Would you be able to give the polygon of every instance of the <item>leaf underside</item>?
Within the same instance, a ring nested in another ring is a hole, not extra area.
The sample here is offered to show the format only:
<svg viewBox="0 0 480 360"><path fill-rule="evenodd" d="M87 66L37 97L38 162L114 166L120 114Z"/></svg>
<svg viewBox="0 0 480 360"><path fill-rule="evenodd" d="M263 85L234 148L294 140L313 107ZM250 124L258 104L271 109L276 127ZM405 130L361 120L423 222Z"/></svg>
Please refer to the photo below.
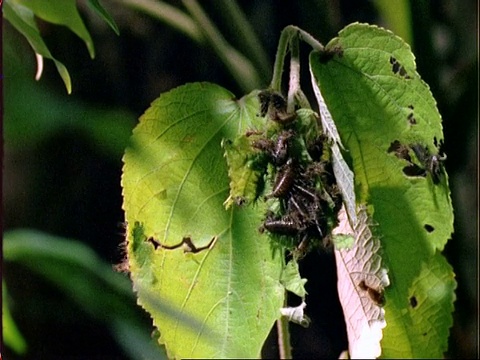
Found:
<svg viewBox="0 0 480 360"><path fill-rule="evenodd" d="M408 45L390 32L380 28L363 24L351 24L344 29L325 48L334 55L326 57L314 51L310 57L312 74L315 82L319 87L336 125L355 176L355 194L357 204L368 206L381 242L383 259L391 276L391 285L385 289L385 320L387 325L383 331L382 357L442 357L447 348L448 334L452 321L455 281L452 269L440 253L453 231L453 213L446 171L440 167L439 181L428 169L421 174L406 173L404 169L414 163L418 167L425 167L412 149L412 145L418 144L430 154L439 154L438 146L443 140L441 118L429 89L417 73L414 58ZM408 154L400 151L391 144L399 144Z"/></svg>
<svg viewBox="0 0 480 360"><path fill-rule="evenodd" d="M122 181L125 213L128 226L128 256L131 275L140 303L151 315L161 334L159 341L166 346L169 356L179 358L193 358L257 357L274 321L280 316L279 310L283 303L283 288L280 284L281 258L273 256L267 236L259 233L258 228L264 213L261 204L245 207L231 206L227 211L223 205L229 194L229 179L221 145L222 140L235 138L238 134L262 120L256 116L259 106L255 92L237 101L230 92L216 85L205 83L196 83L183 86L161 95L143 115L133 133L130 146L125 153ZM173 249L163 248L181 244L184 239L189 239L196 248L206 248L195 253L182 251L183 246Z"/></svg>

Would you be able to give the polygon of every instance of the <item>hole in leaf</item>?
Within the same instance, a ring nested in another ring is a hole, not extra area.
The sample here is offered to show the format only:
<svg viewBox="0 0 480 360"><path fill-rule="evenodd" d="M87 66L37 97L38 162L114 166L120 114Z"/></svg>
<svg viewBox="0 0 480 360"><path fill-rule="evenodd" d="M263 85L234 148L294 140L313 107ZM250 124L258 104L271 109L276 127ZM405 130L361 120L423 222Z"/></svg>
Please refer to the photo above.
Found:
<svg viewBox="0 0 480 360"><path fill-rule="evenodd" d="M408 119L409 123L413 125L417 123L416 119L415 118L413 113L411 113L407 116L407 121Z"/></svg>
<svg viewBox="0 0 480 360"><path fill-rule="evenodd" d="M409 301L412 308L415 308L418 304L417 300L415 296L411 296L413 297L410 297Z"/></svg>
<svg viewBox="0 0 480 360"><path fill-rule="evenodd" d="M428 224L425 224L424 227L427 231L428 232L430 233L434 231L434 227Z"/></svg>
<svg viewBox="0 0 480 360"><path fill-rule="evenodd" d="M406 79L410 79L410 77L403 66L399 63L397 59L392 56L391 55L389 60L392 67L392 71L394 74L398 74L404 78Z"/></svg>
<svg viewBox="0 0 480 360"><path fill-rule="evenodd" d="M152 238L148 238L148 242L152 243L154 247L154 248L156 251L158 247L161 247L161 244L159 242Z"/></svg>
<svg viewBox="0 0 480 360"><path fill-rule="evenodd" d="M403 145L397 140L396 140L392 142L387 150L388 153L394 152L395 154L398 158L406 160L410 162L411 160L407 146Z"/></svg>
<svg viewBox="0 0 480 360"><path fill-rule="evenodd" d="M182 247L185 253L189 252L193 253L197 253L206 249L210 248L213 243L216 239L218 237L213 237L207 245L198 248L193 244L192 239L188 236L184 236L186 237L183 237L182 241L177 244L173 245L163 245L159 242L153 238L148 238L148 241L152 243L155 249L155 250L159 247L169 250L173 250Z"/></svg>
<svg viewBox="0 0 480 360"><path fill-rule="evenodd" d="M427 173L426 171L417 165L413 164L412 164L403 168L403 171L406 176L415 177L426 177Z"/></svg>

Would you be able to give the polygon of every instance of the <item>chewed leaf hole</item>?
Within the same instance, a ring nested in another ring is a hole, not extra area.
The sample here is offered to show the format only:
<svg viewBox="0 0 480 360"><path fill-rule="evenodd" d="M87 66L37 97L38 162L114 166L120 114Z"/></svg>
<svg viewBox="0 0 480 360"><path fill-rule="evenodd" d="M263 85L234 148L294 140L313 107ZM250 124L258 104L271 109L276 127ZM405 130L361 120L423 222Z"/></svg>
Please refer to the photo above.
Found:
<svg viewBox="0 0 480 360"><path fill-rule="evenodd" d="M434 231L434 227L428 224L425 224L424 227L427 231L428 232L430 233Z"/></svg>
<svg viewBox="0 0 480 360"><path fill-rule="evenodd" d="M411 296L409 300L410 304L411 307L414 308L418 305L418 302L415 296Z"/></svg>
<svg viewBox="0 0 480 360"><path fill-rule="evenodd" d="M405 175L413 177L426 177L427 173L426 173L425 169L423 169L417 165L415 164L411 164L403 168L403 171Z"/></svg>
<svg viewBox="0 0 480 360"><path fill-rule="evenodd" d="M393 152L397 158L406 160L410 162L411 160L411 156L410 158L408 147L402 144L401 144L399 140L394 140L390 145L388 149L387 148L387 153L389 153Z"/></svg>

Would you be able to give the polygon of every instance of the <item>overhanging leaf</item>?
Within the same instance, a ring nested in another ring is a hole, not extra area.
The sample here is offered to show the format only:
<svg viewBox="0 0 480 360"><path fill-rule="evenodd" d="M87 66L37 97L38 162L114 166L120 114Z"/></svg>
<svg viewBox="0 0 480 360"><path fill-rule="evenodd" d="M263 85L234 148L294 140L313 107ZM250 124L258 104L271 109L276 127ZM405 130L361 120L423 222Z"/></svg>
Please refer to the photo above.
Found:
<svg viewBox="0 0 480 360"><path fill-rule="evenodd" d="M196 83L183 86L164 94L154 102L142 117L132 136L131 145L125 153L122 181L125 213L128 224L128 253L131 276L139 297L139 303L148 310L161 333L160 342L164 343L170 356L179 358L192 357L258 357L264 341L273 323L280 315L280 309L283 303L283 288L279 282L282 262L279 256L273 259L268 238L257 231L265 209L233 206L227 211L222 204L229 194L227 167L220 144L223 139L233 139L256 122L259 105L255 93L238 100L231 93L218 86L205 83ZM181 314L197 320L200 326L193 330L179 319L157 309L148 300L152 295L172 305ZM185 254L180 246L188 244L189 248ZM202 251L194 252L191 245Z"/></svg>
<svg viewBox="0 0 480 360"><path fill-rule="evenodd" d="M15 2L28 8L38 17L53 24L64 25L78 36L85 42L91 58L93 59L95 55L93 41L78 11L75 0L64 0L60 1L50 0L8 0L11 2Z"/></svg>
<svg viewBox="0 0 480 360"><path fill-rule="evenodd" d="M40 55L49 59L53 60L58 72L62 79L69 94L70 94L72 89L70 76L65 66L59 61L53 57L43 40L41 36L34 20L33 12L27 8L15 2L6 1L3 5L3 13L5 17L28 41L35 52Z"/></svg>
<svg viewBox="0 0 480 360"><path fill-rule="evenodd" d="M98 0L88 0L88 3L97 13L110 27L118 36L120 33L119 29L115 21L112 16L108 13Z"/></svg>
<svg viewBox="0 0 480 360"><path fill-rule="evenodd" d="M356 204L367 204L372 210L372 219L377 224L385 261L393 282L385 291L385 319L387 324L382 341L382 357L441 357L447 348L448 330L452 323L454 278L440 253L453 231L453 214L447 175L439 163L437 183L429 163L421 163L413 150L417 146L430 154L439 157L438 145L443 141L441 119L430 91L416 71L414 57L408 45L390 32L380 28L363 24L351 24L326 46L326 55L313 52L310 57L312 72L338 129L342 142L349 154L355 176ZM444 291L438 291L435 296L426 296L423 302L418 302L414 311L409 311L411 295L425 276L425 272L431 262L445 265L437 267L436 279L442 279ZM405 168L416 167L424 170L415 174ZM411 326L422 323L425 327Z"/></svg>

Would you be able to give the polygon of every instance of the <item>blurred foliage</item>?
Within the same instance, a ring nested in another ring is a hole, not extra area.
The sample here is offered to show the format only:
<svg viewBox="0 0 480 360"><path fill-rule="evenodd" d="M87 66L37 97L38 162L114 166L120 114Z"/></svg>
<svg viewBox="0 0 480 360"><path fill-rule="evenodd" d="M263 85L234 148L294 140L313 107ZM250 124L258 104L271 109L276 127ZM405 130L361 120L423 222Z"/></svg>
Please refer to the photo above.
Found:
<svg viewBox="0 0 480 360"><path fill-rule="evenodd" d="M93 59L95 55L93 41L78 11L75 0L66 0L59 2L52 0L5 0L3 11L4 19L8 20L28 41L37 56L37 72L36 79L41 76L43 65L43 56L53 61L64 83L68 93L71 93L71 81L70 76L66 67L52 55L43 40L39 30L34 20L34 16L54 24L66 26L68 28L83 40L89 52L91 58ZM118 27L113 19L97 0L88 0L89 4L103 20L105 20L114 31L119 34Z"/></svg>
<svg viewBox="0 0 480 360"><path fill-rule="evenodd" d="M4 231L32 227L36 232L7 232L5 247L17 248L17 256L5 260L3 272L11 315L27 344L27 354L22 357L6 347L2 355L6 359L25 358L94 358L111 359L142 358L140 352L152 327L151 321L136 304L127 279L112 272L110 264L120 263L123 255L118 245L123 241L120 178L122 154L135 120L160 93L187 82L213 81L241 96L249 85L231 74L239 64L253 69L252 78L259 87L267 87L280 32L287 25L294 23L325 43L347 24L357 21L381 25L411 39L419 73L430 86L444 120L445 148L455 211L455 233L446 248L446 255L456 271L458 284L455 320L447 356L455 358L476 358L476 279L471 270L476 268L478 210L475 195L476 191L478 74L476 1L420 0L402 1L397 11L387 1L349 0L310 0L279 3L274 0L246 0L238 3L244 15L229 1L201 2L212 31L207 33L200 13L191 7L192 1L104 0L100 2L117 24L121 35L117 35L84 0L79 0L76 6L95 44L96 58L92 61L83 41L70 31L39 19L35 21L43 40L56 59L68 67L74 93L69 97L53 63L46 61L42 81L34 82L35 58L27 42L4 21L2 31L3 44L4 126L5 151L3 177ZM346 344L343 318L337 299L326 294L335 294L336 282L332 253L310 254L301 265L301 271L309 280L306 286L310 303L317 304L309 330L292 327L293 357L337 357ZM264 347L263 356L277 357L274 332ZM171 11L162 20L149 4L167 5ZM218 52L233 49L242 55L232 58L222 58ZM174 18L178 14L186 15L187 27L179 28ZM303 65L302 76L309 77L307 66ZM82 264L81 257L96 260ZM48 254L49 247L62 249ZM66 239L77 239L84 245Z"/></svg>
<svg viewBox="0 0 480 360"><path fill-rule="evenodd" d="M102 261L98 257L90 248L79 242L63 239L36 231L22 229L4 233L4 260L7 264L11 263L20 264L41 275L64 293L79 308L80 312L88 315L97 320L106 324L118 342L131 357L150 359L164 356L158 347L154 345L150 338L150 332L143 325L140 317L134 306L135 298L128 279L120 274L113 272L111 267Z"/></svg>

